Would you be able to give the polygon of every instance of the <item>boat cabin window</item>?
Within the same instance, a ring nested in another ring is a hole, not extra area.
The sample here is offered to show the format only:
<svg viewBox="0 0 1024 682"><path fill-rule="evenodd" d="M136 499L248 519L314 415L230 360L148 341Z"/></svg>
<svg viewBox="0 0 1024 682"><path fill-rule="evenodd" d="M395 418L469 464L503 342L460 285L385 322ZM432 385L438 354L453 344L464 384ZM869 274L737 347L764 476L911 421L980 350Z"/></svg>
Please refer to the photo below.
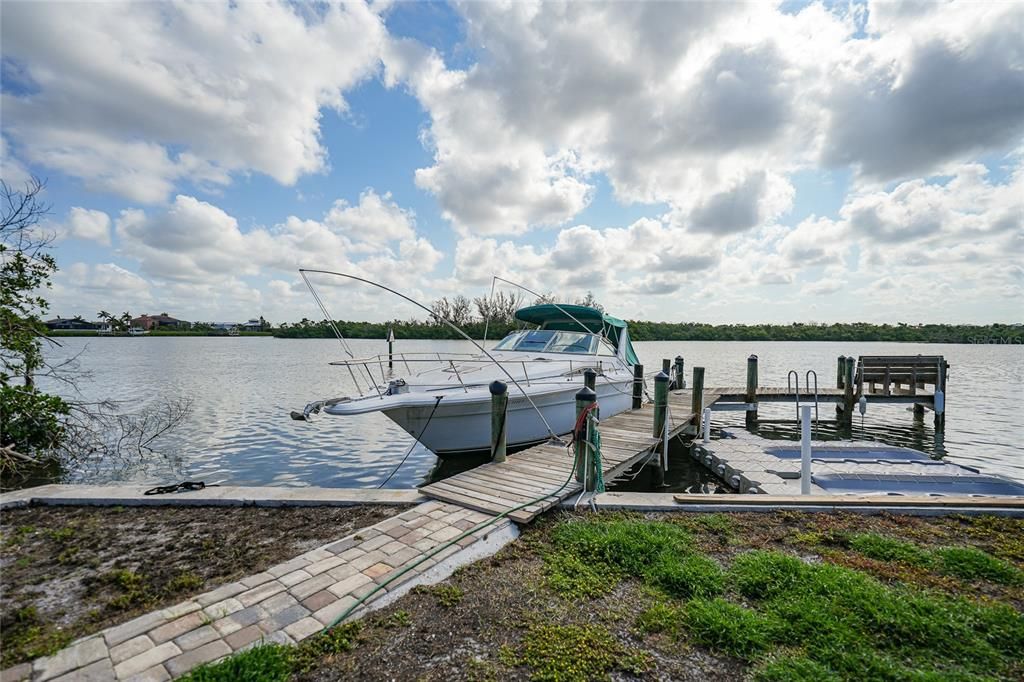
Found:
<svg viewBox="0 0 1024 682"><path fill-rule="evenodd" d="M495 346L493 350L513 350L521 337L523 336L525 332L518 331L510 333L501 341Z"/></svg>
<svg viewBox="0 0 1024 682"><path fill-rule="evenodd" d="M505 350L576 354L591 354L598 350L606 350L605 344L600 344L600 340L595 334L579 332L548 330L514 331L495 346L494 350ZM609 347L608 352L603 354L614 354Z"/></svg>

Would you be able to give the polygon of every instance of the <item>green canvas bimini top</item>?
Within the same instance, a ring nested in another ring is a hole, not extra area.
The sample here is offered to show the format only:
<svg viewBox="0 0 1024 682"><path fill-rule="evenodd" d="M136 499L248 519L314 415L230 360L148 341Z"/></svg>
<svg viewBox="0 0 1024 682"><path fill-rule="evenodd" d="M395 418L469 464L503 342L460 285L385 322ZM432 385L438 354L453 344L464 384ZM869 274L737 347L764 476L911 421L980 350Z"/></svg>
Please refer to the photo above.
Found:
<svg viewBox="0 0 1024 682"><path fill-rule="evenodd" d="M626 322L594 308L572 304L539 304L518 310L515 314L516 319L526 323L539 325L541 328L568 331L581 331L581 325L591 332L603 335L618 350L623 329L627 330L624 338L626 346L625 359L629 365L639 364L639 360L629 338Z"/></svg>

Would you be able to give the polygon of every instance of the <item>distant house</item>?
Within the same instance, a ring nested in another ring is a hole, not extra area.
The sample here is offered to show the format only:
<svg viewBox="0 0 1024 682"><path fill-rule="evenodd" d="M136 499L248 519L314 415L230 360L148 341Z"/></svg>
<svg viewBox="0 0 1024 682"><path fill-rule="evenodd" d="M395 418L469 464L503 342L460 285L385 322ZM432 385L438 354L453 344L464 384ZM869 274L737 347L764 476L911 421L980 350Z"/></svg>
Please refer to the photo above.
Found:
<svg viewBox="0 0 1024 682"><path fill-rule="evenodd" d="M257 319L250 319L245 323L237 326L244 331L262 331L264 327L265 323L261 318Z"/></svg>
<svg viewBox="0 0 1024 682"><path fill-rule="evenodd" d="M89 322L80 318L56 318L43 323L51 330L96 330L100 328L102 324Z"/></svg>
<svg viewBox="0 0 1024 682"><path fill-rule="evenodd" d="M176 319L164 313L157 315L143 315L131 320L131 327L150 331L161 328L184 329L190 326L189 322Z"/></svg>
<svg viewBox="0 0 1024 682"><path fill-rule="evenodd" d="M211 323L210 327L216 330L223 331L229 331L235 329L239 327L239 323L229 322L222 322L218 323Z"/></svg>

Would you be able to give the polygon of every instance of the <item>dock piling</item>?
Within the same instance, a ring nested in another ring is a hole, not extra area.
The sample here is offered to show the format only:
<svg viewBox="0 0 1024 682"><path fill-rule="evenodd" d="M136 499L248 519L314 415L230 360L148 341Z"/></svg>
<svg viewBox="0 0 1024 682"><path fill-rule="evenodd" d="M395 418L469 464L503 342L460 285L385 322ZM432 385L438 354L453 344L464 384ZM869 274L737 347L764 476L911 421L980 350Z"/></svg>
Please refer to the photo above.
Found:
<svg viewBox="0 0 1024 682"><path fill-rule="evenodd" d="M583 432L574 434L575 477L578 482L588 483L593 478L590 468L590 460L587 441L589 434L589 428L585 423ZM581 416L597 399L595 391L585 386L575 394L576 406L576 423L578 424Z"/></svg>
<svg viewBox="0 0 1024 682"><path fill-rule="evenodd" d="M633 366L634 371L634 375L632 397L632 409L640 409L642 405L643 391L644 386L643 365L637 364Z"/></svg>
<svg viewBox="0 0 1024 682"><path fill-rule="evenodd" d="M852 428L853 415L855 400L855 378L856 358L850 356L845 359L845 366L843 374L843 386L844 392L842 421L844 426L848 428Z"/></svg>
<svg viewBox="0 0 1024 682"><path fill-rule="evenodd" d="M507 384L496 380L490 384L489 389L491 394L492 420L491 462L506 462L507 446L506 419L508 399Z"/></svg>
<svg viewBox="0 0 1024 682"><path fill-rule="evenodd" d="M699 433L702 409L703 411L703 398L705 367L693 367L692 382L691 414L695 415L697 430L692 433Z"/></svg>
<svg viewBox="0 0 1024 682"><path fill-rule="evenodd" d="M596 381L597 373L592 369L588 369L584 371L584 380L585 386L596 392Z"/></svg>
<svg viewBox="0 0 1024 682"><path fill-rule="evenodd" d="M673 375L672 368L672 360L667 358L663 358L662 363L662 372L670 378L670 383L669 388L672 389L671 380Z"/></svg>
<svg viewBox="0 0 1024 682"><path fill-rule="evenodd" d="M661 440L661 452L656 471L656 484L663 485L665 472L667 468L668 453L667 424L668 398L670 379L668 372L663 371L655 376L654 407L652 436Z"/></svg>
<svg viewBox="0 0 1024 682"><path fill-rule="evenodd" d="M676 356L674 364L675 374L675 390L681 390L686 388L685 376L684 372L685 368L685 362L683 356Z"/></svg>
<svg viewBox="0 0 1024 682"><path fill-rule="evenodd" d="M748 404L745 421L748 426L755 424L757 420L757 404L758 400L757 396L758 382L758 355L752 354L748 357L747 364L746 391L745 401ZM748 406L753 405L753 410Z"/></svg>

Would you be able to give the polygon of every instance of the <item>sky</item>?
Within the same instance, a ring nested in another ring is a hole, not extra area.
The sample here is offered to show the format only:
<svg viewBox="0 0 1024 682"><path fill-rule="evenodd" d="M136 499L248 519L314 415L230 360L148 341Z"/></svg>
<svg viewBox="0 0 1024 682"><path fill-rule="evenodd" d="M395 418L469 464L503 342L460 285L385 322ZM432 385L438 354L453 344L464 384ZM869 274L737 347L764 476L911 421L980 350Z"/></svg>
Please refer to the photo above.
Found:
<svg viewBox="0 0 1024 682"><path fill-rule="evenodd" d="M98 311L169 314L191 321L238 321L262 315L273 323L322 318L298 268L339 271L382 283L426 304L442 296L488 296L495 275L570 302L591 290L612 314L631 319L724 323L807 322L1022 322L1024 308L1024 2L707 2L468 3L34 2L7 0L0 6L0 175L15 187L33 175L45 180L58 271L48 294L53 315L94 317ZM426 316L412 304L355 280L321 275L311 277L334 318L378 321Z"/></svg>

